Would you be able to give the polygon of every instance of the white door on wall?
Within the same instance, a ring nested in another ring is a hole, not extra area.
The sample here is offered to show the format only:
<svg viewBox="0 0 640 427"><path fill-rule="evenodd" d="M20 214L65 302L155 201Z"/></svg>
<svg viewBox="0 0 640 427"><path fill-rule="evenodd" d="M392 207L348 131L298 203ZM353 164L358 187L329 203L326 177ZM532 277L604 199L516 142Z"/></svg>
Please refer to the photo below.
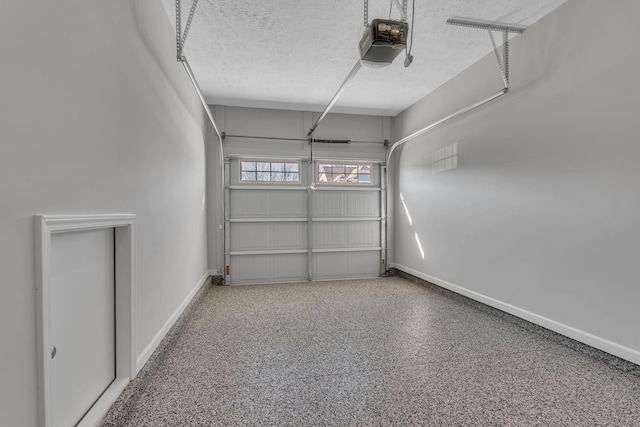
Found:
<svg viewBox="0 0 640 427"><path fill-rule="evenodd" d="M77 424L115 378L115 287L114 228L66 232L53 234L51 240L51 265L49 307L50 318L49 331L51 344L50 381L51 418L53 426L69 426Z"/></svg>

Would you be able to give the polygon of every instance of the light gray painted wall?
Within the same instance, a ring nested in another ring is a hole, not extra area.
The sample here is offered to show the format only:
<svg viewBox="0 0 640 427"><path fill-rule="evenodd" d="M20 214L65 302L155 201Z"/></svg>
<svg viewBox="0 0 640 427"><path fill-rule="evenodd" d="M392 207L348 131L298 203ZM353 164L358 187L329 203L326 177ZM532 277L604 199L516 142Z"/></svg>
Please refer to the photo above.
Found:
<svg viewBox="0 0 640 427"><path fill-rule="evenodd" d="M174 32L161 2L153 0L62 0L54 2L3 1L0 10L0 47L4 59L0 63L0 362L0 424L10 426L36 426L36 338L34 233L33 214L133 213L137 215L138 280L137 355L141 354L207 271L205 190L204 123L202 108L181 65L175 61Z"/></svg>
<svg viewBox="0 0 640 427"><path fill-rule="evenodd" d="M640 129L638 120L640 108L640 27L636 22L640 9L638 1L571 0L512 42L512 92L487 106L404 145L395 172L395 252L392 259L400 268L563 333L640 364L638 257L640 253ZM458 109L479 100L501 88L495 59L491 54L395 119L396 138L402 137ZM433 155L450 144L457 144L457 167L434 174ZM412 219L410 223L399 198L401 194ZM424 249L424 260L417 246L416 234ZM488 38L486 32L478 31L478 37Z"/></svg>

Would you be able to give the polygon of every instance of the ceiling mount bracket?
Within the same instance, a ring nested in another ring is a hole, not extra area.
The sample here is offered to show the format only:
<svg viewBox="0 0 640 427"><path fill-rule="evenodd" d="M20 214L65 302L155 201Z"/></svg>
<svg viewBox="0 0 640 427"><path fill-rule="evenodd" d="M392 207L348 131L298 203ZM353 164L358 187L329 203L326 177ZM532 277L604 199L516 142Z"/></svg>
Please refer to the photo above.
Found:
<svg viewBox="0 0 640 427"><path fill-rule="evenodd" d="M369 23L368 18L368 0L364 0L364 26L365 28L368 27Z"/></svg>
<svg viewBox="0 0 640 427"><path fill-rule="evenodd" d="M476 29L487 30L489 34L494 50L496 57L502 76L504 88L508 90L510 86L509 75L509 33L521 34L525 31L527 27L523 25L489 21L470 18L458 17L451 17L445 22L449 25L453 25ZM498 48L493 35L493 31L500 31L503 35L503 54L501 60Z"/></svg>
<svg viewBox="0 0 640 427"><path fill-rule="evenodd" d="M395 0L391 0L393 5L394 2L401 15L401 22L407 22L408 4L408 0ZM364 0L364 26L365 28L369 26L369 22L368 15L369 13L368 0Z"/></svg>
<svg viewBox="0 0 640 427"><path fill-rule="evenodd" d="M177 60L181 62L185 60L183 53L184 48L189 31L195 12L199 0L193 0L189 15L185 27L184 32L182 32L181 25L181 0L176 0L176 38Z"/></svg>
<svg viewBox="0 0 640 427"><path fill-rule="evenodd" d="M408 0L403 0L401 4L399 0L394 0L396 6L401 13L401 21L403 22L407 21Z"/></svg>

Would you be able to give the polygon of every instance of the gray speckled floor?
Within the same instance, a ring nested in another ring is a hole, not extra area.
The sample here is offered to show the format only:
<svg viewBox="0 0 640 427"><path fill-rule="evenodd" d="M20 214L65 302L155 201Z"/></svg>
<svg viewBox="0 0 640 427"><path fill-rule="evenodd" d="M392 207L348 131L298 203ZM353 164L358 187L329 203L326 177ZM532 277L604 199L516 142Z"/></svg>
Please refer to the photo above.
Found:
<svg viewBox="0 0 640 427"><path fill-rule="evenodd" d="M567 347L564 339L555 339L449 294L396 276L369 280L230 287L213 286L201 291L142 371L128 387L104 419L103 426L323 425L515 425L584 426L601 425L640 426L640 378L636 365L622 363L627 372L586 352Z"/></svg>

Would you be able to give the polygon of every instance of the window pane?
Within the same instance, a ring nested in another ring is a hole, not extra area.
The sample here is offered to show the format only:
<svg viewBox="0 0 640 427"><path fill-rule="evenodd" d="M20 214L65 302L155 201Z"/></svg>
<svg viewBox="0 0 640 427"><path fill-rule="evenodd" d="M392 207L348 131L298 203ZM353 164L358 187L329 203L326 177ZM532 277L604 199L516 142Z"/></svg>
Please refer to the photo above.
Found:
<svg viewBox="0 0 640 427"><path fill-rule="evenodd" d="M335 183L340 184L344 183L349 184L369 184L372 182L371 171L371 164L351 164L339 163L335 164L323 163L318 163L318 175L317 182L322 183Z"/></svg>
<svg viewBox="0 0 640 427"><path fill-rule="evenodd" d="M242 161L241 163L241 167L242 171L255 171L256 169L256 162L252 162Z"/></svg>
<svg viewBox="0 0 640 427"><path fill-rule="evenodd" d="M241 171L240 180L244 182L300 182L300 162L268 161L241 161L240 164Z"/></svg>
<svg viewBox="0 0 640 427"><path fill-rule="evenodd" d="M256 179L256 172L250 171L243 171L242 174L242 181L255 181Z"/></svg>

